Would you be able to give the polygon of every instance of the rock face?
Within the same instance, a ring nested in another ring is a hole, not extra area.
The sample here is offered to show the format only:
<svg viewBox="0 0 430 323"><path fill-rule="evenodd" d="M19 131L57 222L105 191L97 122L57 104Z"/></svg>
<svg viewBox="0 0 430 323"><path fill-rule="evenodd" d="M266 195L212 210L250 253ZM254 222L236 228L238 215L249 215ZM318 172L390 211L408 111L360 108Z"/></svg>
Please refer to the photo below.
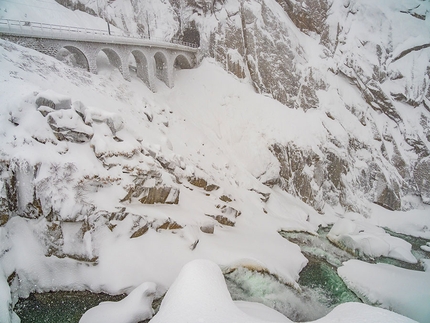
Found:
<svg viewBox="0 0 430 323"><path fill-rule="evenodd" d="M179 190L175 188L167 187L159 187L161 188L154 187L149 188L145 188L142 194L143 196L139 201L144 204L154 204L158 203L173 204L178 204L179 198Z"/></svg>
<svg viewBox="0 0 430 323"><path fill-rule="evenodd" d="M430 157L427 157L422 159L418 162L416 167L414 171L414 177L416 181L420 194L422 198L425 203L430 204Z"/></svg>

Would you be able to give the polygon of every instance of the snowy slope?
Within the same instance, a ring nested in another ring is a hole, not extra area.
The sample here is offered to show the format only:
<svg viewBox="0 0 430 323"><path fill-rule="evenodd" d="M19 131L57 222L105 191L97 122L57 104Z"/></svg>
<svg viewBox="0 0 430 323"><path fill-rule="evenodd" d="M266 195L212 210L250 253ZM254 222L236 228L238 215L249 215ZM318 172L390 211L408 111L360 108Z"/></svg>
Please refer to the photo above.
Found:
<svg viewBox="0 0 430 323"><path fill-rule="evenodd" d="M226 271L242 266L271 273L281 281L299 290L299 273L307 263L298 246L281 237L278 230L316 232L318 226L338 222L339 215L350 220L338 223L336 238L355 240L354 248L372 256L385 255L415 263L409 244L390 237L374 225L388 227L394 231L430 238L430 210L418 193L413 178L415 164L424 159L409 142L421 140L428 148L425 133L430 116L423 104L413 107L402 101L392 103L403 120L397 123L388 115L371 108L351 80L332 69L350 54L347 41L332 58L324 59L318 56L322 51L316 35L304 35L274 1L247 2L245 7L246 19L255 22L254 39L262 39L257 31L276 41L263 25L267 12L280 31L281 43L291 41L290 53L301 50L293 59L298 83L304 81L311 87L321 81L325 84L314 88L317 108L290 109L272 97L256 93L256 84L248 66L241 77L227 72L230 68L217 57L203 59L196 69L175 71L175 88L169 90L162 82L156 83L156 93L151 92L136 76L128 83L101 55L98 60L99 74L93 75L31 50L0 40L0 173L1 224L0 229L0 309L8 309L18 296L26 296L32 291L88 289L113 293L128 291L146 281L157 282L159 295L168 289L186 263L199 258L209 259ZM52 9L58 14L48 22L104 29L106 21L78 11L73 12L52 1L42 1L47 11L36 9L38 2L21 0L19 6L10 1L0 3L1 18L43 20ZM122 21L121 16L149 12L159 18L160 28L142 30L169 40L180 23L170 16L172 8L168 1L137 3L133 11L127 1L115 1L104 11L97 7L102 1L90 1L86 5L112 21ZM228 16L240 7L238 2L228 1L216 10L220 16L212 15L210 10L194 19L208 34L201 33L201 39L209 41L216 17L226 23L242 23L239 16ZM134 19L119 27L138 33ZM1 310L0 322L10 322L12 313ZM373 201L385 206L399 205L396 213L372 204ZM392 307L383 292L374 301ZM255 56L263 67L265 53L256 49ZM399 307L393 309L409 316L413 307ZM347 279L353 284L362 285L360 278L350 274ZM420 294L422 285L418 282L410 295ZM393 90L396 78L383 85ZM182 14L192 16L192 11L184 5ZM228 52L240 62L239 51ZM396 45L399 52L405 43L398 39ZM345 22L359 24L359 19ZM428 275L417 279L426 281Z"/></svg>

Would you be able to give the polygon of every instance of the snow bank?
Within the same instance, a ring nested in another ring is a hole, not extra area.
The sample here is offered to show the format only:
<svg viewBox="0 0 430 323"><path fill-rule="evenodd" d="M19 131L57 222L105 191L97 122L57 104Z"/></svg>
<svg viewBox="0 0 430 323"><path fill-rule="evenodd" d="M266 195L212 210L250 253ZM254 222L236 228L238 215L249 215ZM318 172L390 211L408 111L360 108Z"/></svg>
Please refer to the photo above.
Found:
<svg viewBox="0 0 430 323"><path fill-rule="evenodd" d="M116 302L103 302L87 311L80 320L79 323L116 323L120 322L125 323L136 323L151 318L153 313L152 303L156 290L156 285L153 283L143 283L132 291L127 297L120 301Z"/></svg>
<svg viewBox="0 0 430 323"><path fill-rule="evenodd" d="M250 316L255 317L262 320L271 322L288 323L293 322L282 314L273 309L270 308L260 303L243 301L234 301L234 304L243 312Z"/></svg>
<svg viewBox="0 0 430 323"><path fill-rule="evenodd" d="M411 244L399 238L390 236L382 229L367 223L345 219L340 219L334 224L327 237L328 239L342 248L356 254L363 255L374 258L375 257L385 256L415 264L418 260L411 254Z"/></svg>
<svg viewBox="0 0 430 323"><path fill-rule="evenodd" d="M423 323L429 321L430 317L430 285L430 272L422 272L405 269L386 264L370 264L357 260L348 260L343 266L338 268L338 273L344 281L348 287L365 300L373 304L380 304L382 307L393 310Z"/></svg>
<svg viewBox="0 0 430 323"><path fill-rule="evenodd" d="M385 323L411 323L416 322L411 319L383 309L370 306L365 304L359 303L345 303L338 306L331 312L327 316L313 322L318 323Z"/></svg>
<svg viewBox="0 0 430 323"><path fill-rule="evenodd" d="M429 218L430 211L430 207L423 205L416 209L404 212L396 211L390 211L375 204L372 205L371 217L367 221L381 227L386 227L395 232L406 234L408 235L430 239L430 216Z"/></svg>

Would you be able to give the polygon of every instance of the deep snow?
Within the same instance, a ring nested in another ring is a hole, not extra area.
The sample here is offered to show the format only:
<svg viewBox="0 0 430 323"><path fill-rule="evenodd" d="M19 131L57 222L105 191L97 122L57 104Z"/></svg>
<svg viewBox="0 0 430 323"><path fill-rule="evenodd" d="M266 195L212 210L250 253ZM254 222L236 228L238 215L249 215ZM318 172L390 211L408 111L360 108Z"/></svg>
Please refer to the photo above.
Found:
<svg viewBox="0 0 430 323"><path fill-rule="evenodd" d="M338 222L338 213L328 207L323 215L277 187L269 188L261 183L279 173L279 163L267 147L274 142L294 142L300 146L318 150L318 144L327 140L327 128L342 140L350 131L365 141L370 134L362 132L350 115L335 111L341 102L335 91L348 91L348 85L342 81L328 93L320 93L323 110L293 110L268 97L257 94L247 80L238 80L211 59L204 59L196 69L175 71L175 88L170 89L159 81L154 94L135 76L128 82L99 56L99 75L93 75L31 50L0 40L0 159L14 161L22 188L19 195L22 210L33 197L33 180L43 192L42 199L44 208L59 207L64 254L98 259L96 265L68 257L46 256L49 242L40 238L46 236L48 220L13 217L0 230L0 322L11 322L8 306L19 296L25 297L32 291L87 289L119 293L148 281L155 281L161 294L175 282L154 322L180 321L188 310L197 319L215 320L214 305L226 312L219 315L247 322L261 322L261 316L281 322L289 321L259 305L232 303L218 267L208 262L193 263L180 275L181 267L195 259L209 259L225 270L242 266L270 272L281 281L299 289L297 282L301 269L308 263L297 246L278 235L279 230L294 230L315 233L319 226ZM336 234L347 236L355 242L354 247L371 256L384 255L414 262L409 245L386 235L377 226L408 234L430 238L430 208L423 205L409 212L393 212L370 204L367 217L354 213L341 214L349 220L339 220ZM339 269L341 276L361 294L372 302L424 322L428 317L426 303L414 302L418 294L428 300L429 272L402 271L401 278L378 287L360 273L368 273L380 281L398 270L387 266L381 275L378 268L351 261ZM144 205L136 201L120 202L133 182L133 174L125 173L124 169L161 171L164 184L180 189L179 205ZM51 111L52 118L66 126L94 136L86 144L58 140L35 103L39 95L71 100L70 109ZM409 320L392 313L360 304L340 305L319 322L351 321L388 322L405 322ZM94 227L79 237L86 205L94 205L97 209L113 212L124 206L131 216L109 222L115 227L109 230L99 218L90 219ZM79 12L72 13L53 1L43 1L56 11L54 23L104 28L105 21ZM22 2L34 6L36 2L20 0L20 7L12 2L0 3L1 17L44 21L48 11L23 9ZM233 227L222 225L206 215L217 212L222 195L232 197L230 206L241 211ZM158 230L151 227L143 236L130 239L137 221L160 225L168 220L180 224L184 229ZM210 193L189 183L189 176L201 177L221 188ZM106 185L86 187L79 197L74 190L82 178L100 178ZM153 158L154 154L174 164L178 181ZM328 117L325 108L352 126L347 131ZM20 283L9 286L6 280L14 271L20 278ZM182 277L191 275L202 280L201 286ZM214 226L214 234L202 233L201 226ZM41 164L37 174L25 170L36 164ZM407 285L411 293L400 293L409 279L415 282ZM268 203L263 202L261 193L271 193ZM103 162L115 165L107 169L98 156L105 156ZM77 111L85 115L84 120L78 116ZM114 125L114 136L108 122ZM4 182L0 189L4 198Z"/></svg>

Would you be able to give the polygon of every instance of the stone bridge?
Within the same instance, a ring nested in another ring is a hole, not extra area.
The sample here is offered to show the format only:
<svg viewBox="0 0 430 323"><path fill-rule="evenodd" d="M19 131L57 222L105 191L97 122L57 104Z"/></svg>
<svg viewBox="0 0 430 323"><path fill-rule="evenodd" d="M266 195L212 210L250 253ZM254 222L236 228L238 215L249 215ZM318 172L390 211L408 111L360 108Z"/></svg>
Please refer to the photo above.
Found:
<svg viewBox="0 0 430 323"><path fill-rule="evenodd" d="M107 31L76 27L53 25L33 22L2 19L0 23L0 37L59 59L63 56L72 54L74 64L85 69L97 75L97 56L101 51L105 53L110 63L118 69L126 80L130 80L130 59L134 58L136 65L136 74L151 90L155 89L154 84L155 78L161 79L171 89L174 85L174 69L187 69L195 67L198 49L196 45L177 41L167 42L154 39L136 38L124 35L117 35Z"/></svg>

